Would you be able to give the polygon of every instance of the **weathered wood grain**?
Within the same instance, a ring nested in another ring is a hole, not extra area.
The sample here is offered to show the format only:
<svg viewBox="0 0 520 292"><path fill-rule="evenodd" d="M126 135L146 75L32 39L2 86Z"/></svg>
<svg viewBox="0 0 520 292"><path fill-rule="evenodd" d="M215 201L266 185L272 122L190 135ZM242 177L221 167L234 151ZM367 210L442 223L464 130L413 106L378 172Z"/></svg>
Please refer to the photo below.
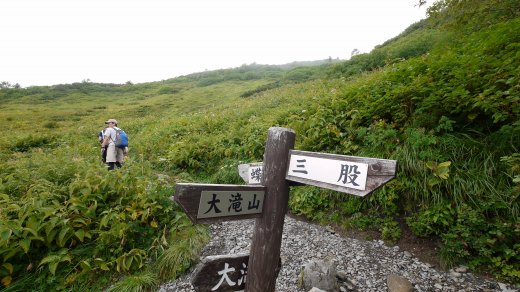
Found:
<svg viewBox="0 0 520 292"><path fill-rule="evenodd" d="M266 188L266 193L263 216L256 219L248 267L249 267L248 278L246 285L246 291L251 292L272 292L275 288L277 274L275 272L280 255L280 251L284 219L288 206L289 184L285 177L288 165L289 151L294 147L295 135L294 131L284 128L275 127L268 130L268 136L266 146L264 162L264 173L262 183Z"/></svg>

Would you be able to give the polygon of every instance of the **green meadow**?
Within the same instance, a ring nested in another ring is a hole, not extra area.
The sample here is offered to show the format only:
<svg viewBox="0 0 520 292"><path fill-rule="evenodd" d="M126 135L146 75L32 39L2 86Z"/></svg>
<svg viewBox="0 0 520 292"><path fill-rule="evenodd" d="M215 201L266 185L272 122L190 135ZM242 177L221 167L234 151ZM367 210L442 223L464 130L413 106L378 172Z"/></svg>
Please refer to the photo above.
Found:
<svg viewBox="0 0 520 292"><path fill-rule="evenodd" d="M252 64L231 69L203 72L151 83L101 84L85 81L71 84L22 88L3 83L0 92L0 282L5 291L151 291L163 282L176 278L198 261L198 253L210 238L205 225L194 225L171 199L177 182L243 184L237 169L237 164L262 161L268 128L275 126L290 128L296 132L296 149L301 150L399 160L397 178L370 195L362 198L313 187L292 188L289 203L291 213L322 224L336 224L344 228L375 231L389 244L395 244L402 235L402 222L417 236L437 242L440 248L439 257L443 269L462 264L476 272L491 275L498 280L520 285L520 6L513 0L439 1L430 9L428 19L415 23L398 36L378 46L370 53L356 55L347 61L327 61L279 66ZM122 169L108 172L102 163L97 135L108 118L115 118L130 137L130 153Z"/></svg>

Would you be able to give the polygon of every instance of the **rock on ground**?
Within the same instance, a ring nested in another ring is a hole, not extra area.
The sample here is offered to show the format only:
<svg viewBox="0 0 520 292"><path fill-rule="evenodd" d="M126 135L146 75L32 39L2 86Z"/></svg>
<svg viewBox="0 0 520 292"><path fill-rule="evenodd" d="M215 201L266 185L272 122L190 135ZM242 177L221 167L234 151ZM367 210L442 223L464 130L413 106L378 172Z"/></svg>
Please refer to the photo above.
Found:
<svg viewBox="0 0 520 292"><path fill-rule="evenodd" d="M281 254L282 266L277 280L276 291L283 292L305 292L306 290L298 285L299 276L303 266L312 261L326 260L335 262L338 274L349 284L341 289L352 291L388 291L387 281L388 275L397 275L409 281L416 291L518 291L508 285L481 278L467 271L464 267L449 271L440 271L428 264L420 261L409 253L404 251L400 251L398 246L388 246L381 240L363 241L343 237L324 227L296 220L286 215L282 239ZM255 220L242 220L217 223L210 225L212 239L201 253L201 258L214 255L249 253ZM174 281L160 285L159 292L191 292L195 291L190 283L190 271Z"/></svg>

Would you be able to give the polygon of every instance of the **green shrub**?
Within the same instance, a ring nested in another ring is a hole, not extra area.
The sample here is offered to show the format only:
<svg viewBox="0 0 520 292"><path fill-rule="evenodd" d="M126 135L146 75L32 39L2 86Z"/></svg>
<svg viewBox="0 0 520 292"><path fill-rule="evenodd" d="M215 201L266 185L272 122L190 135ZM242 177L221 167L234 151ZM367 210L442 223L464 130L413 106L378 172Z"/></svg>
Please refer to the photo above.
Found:
<svg viewBox="0 0 520 292"><path fill-rule="evenodd" d="M329 192L315 187L310 187L306 186L304 187L292 188L289 200L289 207L291 211L295 214L304 216L312 220L322 220L325 215L323 212L329 210L333 203Z"/></svg>
<svg viewBox="0 0 520 292"><path fill-rule="evenodd" d="M374 216L374 215L362 213L363 212L358 212L356 213L355 213L344 221L343 226L347 229L352 228L356 228L360 230L365 231L371 229L377 229L379 220L380 219Z"/></svg>
<svg viewBox="0 0 520 292"><path fill-rule="evenodd" d="M33 148L48 147L55 146L58 139L54 136L36 136L30 135L17 140L16 140L12 146L11 146L10 150L16 152L26 152Z"/></svg>
<svg viewBox="0 0 520 292"><path fill-rule="evenodd" d="M396 244L401 236L401 230L398 222L393 219L389 217L382 217L375 211L371 210L371 211L363 213L361 212L355 213L343 222L342 226L347 229L355 228L364 231L376 231L380 233L381 238L390 244ZM373 238L367 239L370 240Z"/></svg>
<svg viewBox="0 0 520 292"><path fill-rule="evenodd" d="M277 82L267 83L269 84L262 85L252 90L248 90L241 94L240 97L245 98L245 97L249 97L262 92L280 87L282 85L281 84L278 80Z"/></svg>
<svg viewBox="0 0 520 292"><path fill-rule="evenodd" d="M385 219L382 223L379 230L380 230L382 239L389 242L390 244L394 244L400 239L401 235L401 230L398 222L394 221L390 219Z"/></svg>
<svg viewBox="0 0 520 292"><path fill-rule="evenodd" d="M107 172L101 168L95 168L78 175L65 186L57 187L50 182L33 184L28 190L26 194L18 199L3 195L0 201L0 207L4 210L0 224L0 252L4 258L2 264L14 266L15 277L28 266L37 266L46 270L44 274L55 275L71 274L78 278L101 271L130 272L141 268L154 251L168 246L173 242L183 242L177 238L165 238L160 245L153 245L157 238L161 238L162 231L171 228L172 215L180 214L168 198L172 189L163 190L161 186L140 175L140 171L129 162L122 171Z"/></svg>
<svg viewBox="0 0 520 292"><path fill-rule="evenodd" d="M456 213L450 203L440 203L430 207L424 207L423 211L413 216L406 218L406 221L411 230L418 236L423 237L427 237L433 235L441 235L451 228L455 221L456 217L455 218Z"/></svg>
<svg viewBox="0 0 520 292"><path fill-rule="evenodd" d="M498 278L517 283L520 281L520 245L517 240L520 236L520 231L518 217L507 220L496 218L487 218L486 213L469 207L464 205L458 213L458 217L454 225L445 233L441 236L443 244L441 250L441 259L444 266L449 267L461 263L465 263L470 267L476 269L480 267L486 267L492 271Z"/></svg>
<svg viewBox="0 0 520 292"><path fill-rule="evenodd" d="M346 196L340 203L339 201L339 206L340 212L346 216L349 216L359 212L363 209L363 203L362 199L356 196Z"/></svg>
<svg viewBox="0 0 520 292"><path fill-rule="evenodd" d="M174 94L179 92L179 89L167 86L164 86L160 88L159 89L157 92L159 94Z"/></svg>
<svg viewBox="0 0 520 292"><path fill-rule="evenodd" d="M48 121L50 122L46 122L43 126L44 127L50 129L58 128L59 127L57 122L53 121Z"/></svg>
<svg viewBox="0 0 520 292"><path fill-rule="evenodd" d="M211 182L215 183L224 184L239 184L243 183L243 179L240 176L238 172L238 164L236 163L229 162L229 164L224 161L225 164L221 167L213 174L211 178Z"/></svg>

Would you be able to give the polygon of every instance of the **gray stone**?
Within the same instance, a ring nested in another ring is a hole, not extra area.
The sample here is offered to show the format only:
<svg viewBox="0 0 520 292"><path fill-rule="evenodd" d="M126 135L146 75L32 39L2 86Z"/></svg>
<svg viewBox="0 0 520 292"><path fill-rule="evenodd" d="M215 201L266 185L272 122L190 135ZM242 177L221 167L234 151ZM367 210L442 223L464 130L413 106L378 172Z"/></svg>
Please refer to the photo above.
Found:
<svg viewBox="0 0 520 292"><path fill-rule="evenodd" d="M336 275L336 278L337 276L338 280L343 281L347 281L348 279L348 275L343 271L338 271Z"/></svg>
<svg viewBox="0 0 520 292"><path fill-rule="evenodd" d="M350 291L352 291L356 288L355 287L352 283L348 282L345 282L344 284L346 288Z"/></svg>
<svg viewBox="0 0 520 292"><path fill-rule="evenodd" d="M336 270L334 264L330 261L324 261L320 260L318 261L313 261L305 265L303 271L303 281L305 289L309 289L313 287L328 291L336 291L338 288L338 283L336 277Z"/></svg>
<svg viewBox="0 0 520 292"><path fill-rule="evenodd" d="M455 271L455 272L462 273L466 273L468 271L468 267L464 266L460 266L456 268Z"/></svg>
<svg viewBox="0 0 520 292"><path fill-rule="evenodd" d="M513 289L509 289L507 285L503 283L498 283L499 286L501 290L501 292L517 292L520 290Z"/></svg>
<svg viewBox="0 0 520 292"><path fill-rule="evenodd" d="M391 292L411 292L413 291L413 287L411 283L406 279L398 275L394 274L390 274L387 278L387 282L388 290Z"/></svg>
<svg viewBox="0 0 520 292"><path fill-rule="evenodd" d="M450 276L451 276L455 278L457 278L461 276L461 273L453 271L450 272Z"/></svg>
<svg viewBox="0 0 520 292"><path fill-rule="evenodd" d="M299 221L287 216L284 223L280 257L282 258L283 264L276 282L275 292L307 292L309 288L303 288L303 279L299 279L299 273L304 265L316 259L316 255L320 253L323 257L337 263L337 269L345 274L346 280L341 280L337 283L351 291L388 291L387 274L397 274L414 283L417 292L434 291L466 291L505 292L518 291L509 285L486 279L480 276L453 270L446 272L424 263L398 247L388 247L377 241L364 241L332 234L322 226ZM211 241L201 250L200 258L226 254L231 254L231 249L236 253L249 253L255 220L240 220L209 224L208 228L211 234ZM195 292L191 283L192 269L174 281L161 284L158 292ZM460 273L460 277L453 277L450 272ZM333 277L339 277L337 272Z"/></svg>

